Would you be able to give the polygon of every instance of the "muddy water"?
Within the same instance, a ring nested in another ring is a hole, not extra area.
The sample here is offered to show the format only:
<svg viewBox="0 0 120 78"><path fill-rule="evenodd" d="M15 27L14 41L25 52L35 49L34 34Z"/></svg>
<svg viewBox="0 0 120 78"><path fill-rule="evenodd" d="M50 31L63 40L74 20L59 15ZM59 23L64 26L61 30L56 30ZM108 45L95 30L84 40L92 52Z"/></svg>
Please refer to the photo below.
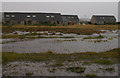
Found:
<svg viewBox="0 0 120 78"><path fill-rule="evenodd" d="M90 51L95 52L103 52L111 49L118 48L118 35L117 31L106 31L106 33L102 33L100 34L106 38L100 40L105 40L107 41L97 42L92 41L92 39L84 40L82 40L82 38L87 37L94 37L99 36L99 34L85 35L69 34L64 34L61 36L65 37L63 36L77 37L75 38L71 38L67 39L63 38L42 38L31 40L27 40L23 41L25 40L19 41L21 40L16 41L12 40L15 42L7 43L6 43L2 45L3 49L3 52L9 52L26 53L30 53L37 52L35 53L44 52L51 51L57 53L66 53L83 52L89 52L87 51L92 52ZM57 35L51 35L54 36L59 36ZM48 37L49 37L49 35L45 35ZM111 39L109 41L109 38L113 38ZM9 40L10 39L6 40L9 41Z"/></svg>
<svg viewBox="0 0 120 78"><path fill-rule="evenodd" d="M59 39L34 39L36 40L27 41L23 41L15 42L11 43L3 44L3 52L11 52L26 53L30 53L35 52L39 53L40 52L44 52L51 51L57 53L66 53L81 52L86 52L90 51L95 52L100 52L105 51L119 47L118 46L118 39L108 40L110 41L97 43L92 42L82 41L79 39L76 40L78 41L56 41Z"/></svg>

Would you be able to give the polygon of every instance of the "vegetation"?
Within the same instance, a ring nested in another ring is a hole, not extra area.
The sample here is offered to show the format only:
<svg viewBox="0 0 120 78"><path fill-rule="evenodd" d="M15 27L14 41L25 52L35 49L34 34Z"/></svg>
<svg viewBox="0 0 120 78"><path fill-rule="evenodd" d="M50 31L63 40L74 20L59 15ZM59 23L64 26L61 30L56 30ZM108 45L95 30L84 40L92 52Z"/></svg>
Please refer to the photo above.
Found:
<svg viewBox="0 0 120 78"><path fill-rule="evenodd" d="M83 60L87 61L86 60L90 63L95 63L109 65L109 64L118 63L118 61L119 53L120 49L115 49L105 52L95 53L97 52L91 52L79 53L63 54L56 54L50 51L45 53L21 53L7 52L3 52L2 55L2 60L3 64L8 63L6 62L19 61L34 61L32 62L36 61L40 62L39 61L49 62L54 60L56 62L55 65L52 66L60 66L64 65L62 63L65 61L72 61L70 62L75 61L79 61Z"/></svg>
<svg viewBox="0 0 120 78"><path fill-rule="evenodd" d="M60 62L58 62L52 65L49 66L53 67L60 67L65 65Z"/></svg>
<svg viewBox="0 0 120 78"><path fill-rule="evenodd" d="M3 34L4 33L8 33L19 30L20 31L30 31L28 32L35 31L33 32L42 31L56 32L67 33L71 33L78 34L89 35L94 33L98 33L98 34L102 32L103 31L98 31L101 30L114 30L118 29L118 25L78 25L64 26L29 26L21 25L13 26L15 25L11 26L3 26L2 29Z"/></svg>
<svg viewBox="0 0 120 78"><path fill-rule="evenodd" d="M101 35L100 35L96 37L85 37L82 39L101 39L105 37Z"/></svg>
<svg viewBox="0 0 120 78"><path fill-rule="evenodd" d="M68 68L65 70L69 71L77 73L83 73L85 71L85 67L72 67Z"/></svg>
<svg viewBox="0 0 120 78"><path fill-rule="evenodd" d="M108 60L102 59L104 60L96 60L95 63L102 64L107 64L105 65L113 64L113 61L109 60Z"/></svg>
<svg viewBox="0 0 120 78"><path fill-rule="evenodd" d="M115 70L111 67L107 68L104 70L108 71L112 71Z"/></svg>
<svg viewBox="0 0 120 78"><path fill-rule="evenodd" d="M33 75L33 72L28 72L24 75L29 76Z"/></svg>
<svg viewBox="0 0 120 78"><path fill-rule="evenodd" d="M2 38L18 38L22 39L26 37L25 35L2 35Z"/></svg>
<svg viewBox="0 0 120 78"><path fill-rule="evenodd" d="M96 76L96 74L86 74L87 77L91 77Z"/></svg>
<svg viewBox="0 0 120 78"><path fill-rule="evenodd" d="M76 37L68 36L60 37L54 36L52 37L53 36L48 37L50 36L40 36L36 37L36 36L31 37L33 36L29 37L27 36L31 34L26 34L28 35L2 35L2 38L16 38L23 39L27 38L30 39L43 38L74 38Z"/></svg>
<svg viewBox="0 0 120 78"><path fill-rule="evenodd" d="M48 69L49 72L53 73L57 70L54 68L52 69Z"/></svg>

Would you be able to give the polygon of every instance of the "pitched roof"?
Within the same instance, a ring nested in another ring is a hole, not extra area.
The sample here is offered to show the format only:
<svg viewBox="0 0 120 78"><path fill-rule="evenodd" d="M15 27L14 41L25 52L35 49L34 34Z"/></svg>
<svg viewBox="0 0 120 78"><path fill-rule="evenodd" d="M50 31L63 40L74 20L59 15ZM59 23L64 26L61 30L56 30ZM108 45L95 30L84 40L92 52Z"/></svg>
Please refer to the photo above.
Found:
<svg viewBox="0 0 120 78"><path fill-rule="evenodd" d="M49 13L37 12L5 12L3 13L10 14L56 14L61 15L61 13Z"/></svg>
<svg viewBox="0 0 120 78"><path fill-rule="evenodd" d="M93 15L93 17L115 17L112 15Z"/></svg>

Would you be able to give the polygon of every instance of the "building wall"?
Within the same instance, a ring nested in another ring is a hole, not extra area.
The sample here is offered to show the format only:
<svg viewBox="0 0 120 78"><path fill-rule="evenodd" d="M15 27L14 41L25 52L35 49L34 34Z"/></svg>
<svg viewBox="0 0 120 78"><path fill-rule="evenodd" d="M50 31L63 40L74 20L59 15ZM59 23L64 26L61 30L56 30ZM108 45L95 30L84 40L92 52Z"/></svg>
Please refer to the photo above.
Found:
<svg viewBox="0 0 120 78"><path fill-rule="evenodd" d="M59 24L57 25L61 24L62 21L61 14L57 13L5 13L4 15L4 19L5 23L14 24L40 24L44 22L49 22L55 24ZM8 15L9 15L9 17L5 17Z"/></svg>
<svg viewBox="0 0 120 78"><path fill-rule="evenodd" d="M118 3L118 22L120 22L120 0Z"/></svg>
<svg viewBox="0 0 120 78"><path fill-rule="evenodd" d="M115 24L116 22L116 18L113 16L93 16L91 19L91 23L94 24Z"/></svg>
<svg viewBox="0 0 120 78"><path fill-rule="evenodd" d="M62 15L63 25L70 25L79 24L79 19L77 15Z"/></svg>

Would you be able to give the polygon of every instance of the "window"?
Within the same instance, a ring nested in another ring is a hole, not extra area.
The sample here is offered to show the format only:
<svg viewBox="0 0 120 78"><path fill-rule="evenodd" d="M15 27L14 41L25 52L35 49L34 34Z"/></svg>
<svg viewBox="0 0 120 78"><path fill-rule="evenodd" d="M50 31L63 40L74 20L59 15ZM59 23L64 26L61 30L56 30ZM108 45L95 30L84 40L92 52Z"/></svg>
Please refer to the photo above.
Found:
<svg viewBox="0 0 120 78"><path fill-rule="evenodd" d="M11 17L15 17L15 15L11 15Z"/></svg>
<svg viewBox="0 0 120 78"><path fill-rule="evenodd" d="M105 17L102 18L105 19Z"/></svg>
<svg viewBox="0 0 120 78"><path fill-rule="evenodd" d="M70 18L69 16L68 18Z"/></svg>
<svg viewBox="0 0 120 78"><path fill-rule="evenodd" d="M75 17L70 17L73 18Z"/></svg>
<svg viewBox="0 0 120 78"><path fill-rule="evenodd" d="M7 17L7 18L11 16L9 15L4 16Z"/></svg>
<svg viewBox="0 0 120 78"><path fill-rule="evenodd" d="M51 16L46 16L48 18Z"/></svg>
<svg viewBox="0 0 120 78"><path fill-rule="evenodd" d="M50 16L53 18L54 18L54 16Z"/></svg>
<svg viewBox="0 0 120 78"><path fill-rule="evenodd" d="M33 15L33 17L36 17L36 15Z"/></svg>
<svg viewBox="0 0 120 78"><path fill-rule="evenodd" d="M30 15L27 15L27 18L30 18Z"/></svg>

